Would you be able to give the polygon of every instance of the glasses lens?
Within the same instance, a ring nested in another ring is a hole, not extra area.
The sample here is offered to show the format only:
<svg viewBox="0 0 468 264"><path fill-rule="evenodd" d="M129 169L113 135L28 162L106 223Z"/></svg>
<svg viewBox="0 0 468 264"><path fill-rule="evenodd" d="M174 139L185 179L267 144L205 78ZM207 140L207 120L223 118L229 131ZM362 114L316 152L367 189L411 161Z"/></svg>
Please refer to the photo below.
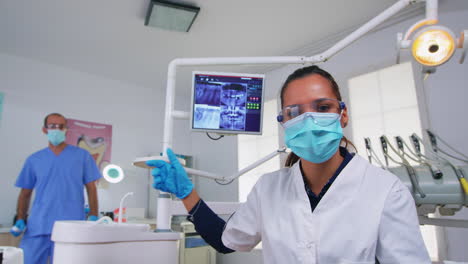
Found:
<svg viewBox="0 0 468 264"><path fill-rule="evenodd" d="M283 121L286 121L294 118L300 115L299 105L291 105L293 106L288 106L284 108L283 109L280 113L283 117Z"/></svg>
<svg viewBox="0 0 468 264"><path fill-rule="evenodd" d="M325 127L330 125L336 122L340 118L340 114L334 113L311 113L311 115L315 123L320 126Z"/></svg>
<svg viewBox="0 0 468 264"><path fill-rule="evenodd" d="M340 103L338 100L330 99L319 99L314 101L310 104L313 110L312 112L323 113L334 113L339 114L341 111L340 107Z"/></svg>
<svg viewBox="0 0 468 264"><path fill-rule="evenodd" d="M280 114L283 116L283 122L287 121L307 112L336 114L338 115L330 124L334 122L338 118L341 113L340 101L334 99L322 98L323 99L318 99L310 103L306 104L302 104L292 105L284 107ZM327 119L332 119L337 115L331 115Z"/></svg>
<svg viewBox="0 0 468 264"><path fill-rule="evenodd" d="M58 129L62 130L66 127L65 126L64 124L47 124L46 127L48 129Z"/></svg>

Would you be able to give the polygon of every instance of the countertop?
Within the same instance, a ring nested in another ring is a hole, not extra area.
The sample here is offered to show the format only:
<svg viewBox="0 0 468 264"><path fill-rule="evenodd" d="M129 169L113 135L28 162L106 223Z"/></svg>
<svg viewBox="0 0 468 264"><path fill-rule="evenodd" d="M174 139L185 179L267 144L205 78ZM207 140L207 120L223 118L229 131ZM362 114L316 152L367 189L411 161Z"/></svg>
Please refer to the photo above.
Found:
<svg viewBox="0 0 468 264"><path fill-rule="evenodd" d="M0 227L0 233L9 233L10 232L10 228L6 227Z"/></svg>

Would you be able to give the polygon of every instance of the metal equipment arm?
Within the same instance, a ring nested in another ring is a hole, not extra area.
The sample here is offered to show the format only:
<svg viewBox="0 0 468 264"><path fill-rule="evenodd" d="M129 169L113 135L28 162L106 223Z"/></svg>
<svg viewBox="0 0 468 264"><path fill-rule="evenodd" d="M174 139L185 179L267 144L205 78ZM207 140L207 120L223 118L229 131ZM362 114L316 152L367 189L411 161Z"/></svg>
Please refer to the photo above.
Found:
<svg viewBox="0 0 468 264"><path fill-rule="evenodd" d="M198 170L190 168L185 168L186 172L189 174L214 179L225 181L230 181L235 179L248 172L269 160L282 153L286 153L286 147L283 147L269 154L245 168L229 177L221 176L211 173L200 170Z"/></svg>

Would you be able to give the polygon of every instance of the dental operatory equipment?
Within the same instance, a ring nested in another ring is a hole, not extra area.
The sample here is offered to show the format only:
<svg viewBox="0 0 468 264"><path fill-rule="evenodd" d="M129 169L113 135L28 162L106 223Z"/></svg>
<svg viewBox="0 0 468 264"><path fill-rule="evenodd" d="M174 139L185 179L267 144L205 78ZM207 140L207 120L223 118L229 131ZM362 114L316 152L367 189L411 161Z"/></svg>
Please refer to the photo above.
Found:
<svg viewBox="0 0 468 264"><path fill-rule="evenodd" d="M461 161L465 163L468 163L468 157L448 144L448 143L434 133L427 129L426 131L430 140L431 145L434 152L440 152L447 156L456 160ZM461 156L461 157L456 156L452 154L448 153L439 147L437 143L437 139L438 140L451 150Z"/></svg>
<svg viewBox="0 0 468 264"><path fill-rule="evenodd" d="M384 169L388 169L388 164L387 166L382 163L378 156L373 149L371 143L370 138L366 137L368 138L363 139L365 140L366 151L368 158L368 159L371 164L373 159L374 160Z"/></svg>
<svg viewBox="0 0 468 264"><path fill-rule="evenodd" d="M408 158L413 161L425 166L428 167L434 179L438 179L442 178L443 174L441 170L439 169L437 165L433 164L426 160L422 159L421 155L418 155L412 151L410 147L407 144L400 136L396 136L395 138L397 143L398 151L399 149L399 154ZM405 151L405 146L407 149L411 155L410 155L406 152Z"/></svg>
<svg viewBox="0 0 468 264"><path fill-rule="evenodd" d="M426 197L426 195L423 191L419 184L419 183L415 170L405 158L403 155L399 154L399 153L389 142L386 136L384 135L380 137L380 138L384 155L386 157L395 163L405 167L406 170L409 176L413 190L414 191L419 194L422 198ZM388 154L388 150L387 146L389 146L392 151L401 159L401 163L393 158Z"/></svg>
<svg viewBox="0 0 468 264"><path fill-rule="evenodd" d="M430 140L432 141L430 146L421 139L418 135L414 133L411 137L415 140L416 140L422 143L425 148L425 150L431 152L432 156L437 160L443 164L446 164L452 168L454 172L458 179L462 189L464 191L465 195L468 195L468 183L466 179L465 174L462 168L452 163L448 160L437 153L438 148L433 145L437 143L435 141L435 137L431 137ZM425 158L428 159L427 156L423 155L421 156Z"/></svg>
<svg viewBox="0 0 468 264"><path fill-rule="evenodd" d="M382 23L408 6L420 1L412 0L400 0L338 42L323 52L310 56L286 56L264 57L229 57L207 58L180 58L172 60L168 65L167 80L166 99L164 125L162 153L165 153L167 149L172 147L173 143L173 139L174 119L190 119L190 113L183 111L176 110L174 107L175 103L175 91L178 67L187 66L229 65L263 65L267 64L274 65L297 64L314 64L328 61L333 56L369 32L373 30ZM161 193L158 199L157 228L161 230L170 230L170 194ZM231 179L232 177L221 176L214 173L187 168L187 173L198 176L221 180ZM437 0L426 0L426 17L430 18L437 14ZM399 48L409 47L411 42L409 39L399 42ZM460 48L467 47L468 44L463 43L459 45ZM276 155L283 152L279 150L270 155ZM271 158L271 156L266 156L263 160ZM133 164L141 164L141 162L136 162ZM263 162L253 163L258 165ZM141 157L137 160L141 161Z"/></svg>
<svg viewBox="0 0 468 264"><path fill-rule="evenodd" d="M389 161L388 161L389 159L387 155L385 155L389 152L388 151L387 141L383 140L382 136L380 139L383 155L384 154L385 165L387 169L389 166Z"/></svg>
<svg viewBox="0 0 468 264"><path fill-rule="evenodd" d="M415 133L410 136L413 147L413 149L400 137L396 137L396 148L389 142L386 136L380 136L384 157L397 164L386 168L394 174L409 188L413 195L419 216L420 224L434 225L451 227L468 228L468 221L460 219L452 219L429 216L426 215L434 213L437 209L441 216L452 216L463 207L468 207L468 197L466 181L463 175L468 166L462 167L455 165L433 150L431 144L424 141ZM393 158L388 152L389 147L396 156L400 159ZM409 159L418 163L415 165L409 165ZM370 144L370 140L366 140L366 149ZM369 159L376 159L368 154Z"/></svg>

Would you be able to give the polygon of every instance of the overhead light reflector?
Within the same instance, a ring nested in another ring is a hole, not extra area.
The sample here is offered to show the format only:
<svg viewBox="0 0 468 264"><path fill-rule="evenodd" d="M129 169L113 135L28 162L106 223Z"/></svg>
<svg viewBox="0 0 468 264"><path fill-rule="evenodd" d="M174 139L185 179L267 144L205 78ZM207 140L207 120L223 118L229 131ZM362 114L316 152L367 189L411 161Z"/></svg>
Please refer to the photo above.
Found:
<svg viewBox="0 0 468 264"><path fill-rule="evenodd" d="M416 34L413 41L412 46L412 54L416 61L423 65L428 66L437 66L442 64L449 60L453 54L455 50L455 38L453 33L448 29L444 27L440 26L432 26L423 29Z"/></svg>

